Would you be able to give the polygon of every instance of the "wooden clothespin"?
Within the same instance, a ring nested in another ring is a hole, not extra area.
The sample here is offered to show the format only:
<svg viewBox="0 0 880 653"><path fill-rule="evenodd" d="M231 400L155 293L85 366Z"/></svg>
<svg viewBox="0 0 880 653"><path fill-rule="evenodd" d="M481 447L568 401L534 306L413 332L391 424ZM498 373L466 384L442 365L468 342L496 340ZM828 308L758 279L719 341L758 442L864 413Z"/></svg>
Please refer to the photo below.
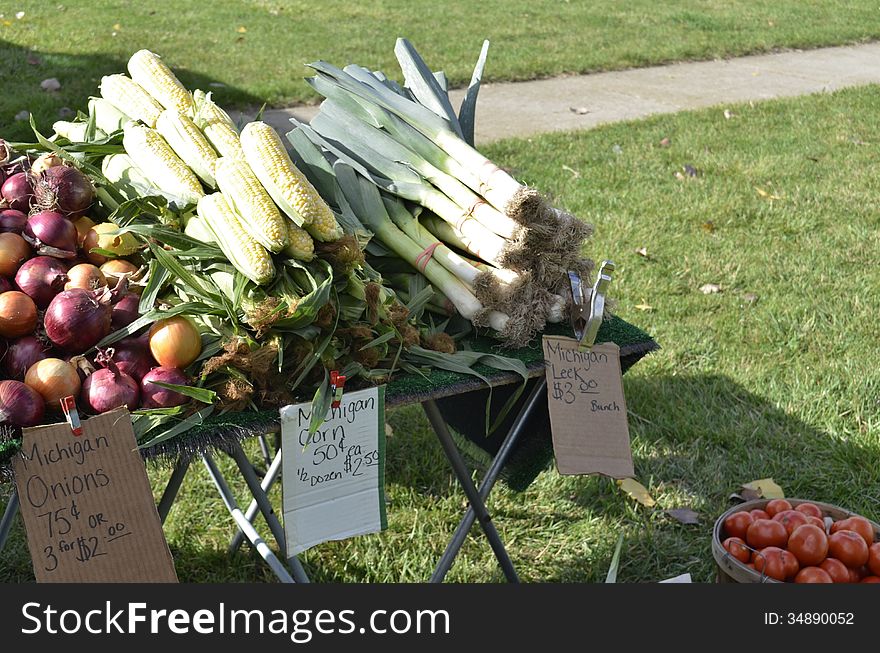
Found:
<svg viewBox="0 0 880 653"><path fill-rule="evenodd" d="M330 387L333 399L330 407L334 409L339 407L342 399L346 377L333 370L330 374Z"/></svg>
<svg viewBox="0 0 880 653"><path fill-rule="evenodd" d="M70 426L74 436L82 436L83 430L74 396L67 396L60 400L62 410L66 420Z"/></svg>
<svg viewBox="0 0 880 653"><path fill-rule="evenodd" d="M596 281L589 291L589 298L585 296L582 282L578 274L574 272L569 272L572 294L571 319L575 335L579 342L579 351L589 350L593 346L604 316L605 298L609 284L612 280L611 273L616 269L613 261L605 260L601 265Z"/></svg>

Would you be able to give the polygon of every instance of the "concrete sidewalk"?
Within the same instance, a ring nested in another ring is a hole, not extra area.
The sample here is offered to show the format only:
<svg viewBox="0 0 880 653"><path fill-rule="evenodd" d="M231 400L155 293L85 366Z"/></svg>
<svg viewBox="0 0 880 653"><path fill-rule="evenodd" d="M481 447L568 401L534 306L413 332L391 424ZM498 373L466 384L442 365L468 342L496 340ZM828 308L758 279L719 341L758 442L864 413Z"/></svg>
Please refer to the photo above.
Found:
<svg viewBox="0 0 880 653"><path fill-rule="evenodd" d="M639 69L554 78L529 82L484 84L478 99L476 138L478 144L509 137L521 137L556 131L590 128L600 124L717 105L800 95L880 82L880 42L862 45L826 48L703 62L685 63ZM290 130L290 115L306 121L318 110L313 105L265 111L263 118L283 134ZM451 91L453 107L459 106L464 91Z"/></svg>

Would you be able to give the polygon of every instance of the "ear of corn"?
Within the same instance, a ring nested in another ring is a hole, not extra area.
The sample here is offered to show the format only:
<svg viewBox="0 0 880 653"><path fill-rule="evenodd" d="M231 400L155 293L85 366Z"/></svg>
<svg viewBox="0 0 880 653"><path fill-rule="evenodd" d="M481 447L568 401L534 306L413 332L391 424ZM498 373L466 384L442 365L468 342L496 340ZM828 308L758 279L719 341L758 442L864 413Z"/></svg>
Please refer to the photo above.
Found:
<svg viewBox="0 0 880 653"><path fill-rule="evenodd" d="M126 154L111 154L104 157L102 161L102 174L126 199L130 200L135 198L162 194L162 192L151 183L135 165L131 158Z"/></svg>
<svg viewBox="0 0 880 653"><path fill-rule="evenodd" d="M137 167L151 183L163 191L170 193L182 199L189 204L194 204L205 194L194 172L176 155L168 144L156 130L134 123L129 123L124 127L123 145L127 153Z"/></svg>
<svg viewBox="0 0 880 653"><path fill-rule="evenodd" d="M230 205L241 218L244 229L258 242L272 252L279 252L287 246L289 237L286 222L244 159L235 159L221 156L215 167L215 175L217 183Z"/></svg>
<svg viewBox="0 0 880 653"><path fill-rule="evenodd" d="M206 185L215 189L214 167L218 158L216 152L190 118L173 110L165 110L157 120L156 129L176 153Z"/></svg>
<svg viewBox="0 0 880 653"><path fill-rule="evenodd" d="M193 92L194 104L194 122L203 132L208 140L220 155L224 157L237 158L243 157L238 131L234 123L227 113L213 102L210 94L197 89Z"/></svg>
<svg viewBox="0 0 880 653"><path fill-rule="evenodd" d="M88 130L88 122L78 122L58 121L53 124L53 129L56 134L65 138L74 143L81 143L86 142L86 134ZM107 134L100 129L96 129L94 136L95 140L106 138Z"/></svg>
<svg viewBox="0 0 880 653"><path fill-rule="evenodd" d="M289 244L280 252L283 256L307 262L314 258L314 241L307 231L293 223L292 221L287 221L289 237Z"/></svg>
<svg viewBox="0 0 880 653"><path fill-rule="evenodd" d="M217 243L229 261L245 276L259 285L264 285L274 278L275 268L271 257L266 250L247 233L238 214L234 210L222 192L204 196L199 200L197 210L205 225L212 232Z"/></svg>
<svg viewBox="0 0 880 653"><path fill-rule="evenodd" d="M207 226L203 217L196 215L191 215L186 221L184 231L186 235L199 241L206 244L218 244L212 232Z"/></svg>
<svg viewBox="0 0 880 653"><path fill-rule="evenodd" d="M90 115L94 115L97 128L108 134L122 129L126 123L130 121L131 117L103 98L95 98L93 97L89 99L88 107Z"/></svg>
<svg viewBox="0 0 880 653"><path fill-rule="evenodd" d="M330 208L302 173L292 162L286 150L274 129L264 122L251 122L244 127L241 134L241 144L246 160L261 183L278 206L299 226L308 226L313 234L321 241L336 240L342 236L342 232Z"/></svg>
<svg viewBox="0 0 880 653"><path fill-rule="evenodd" d="M122 74L115 74L103 77L100 86L101 97L109 102L120 111L136 120L140 120L150 127L154 127L159 116L164 108L145 90L133 80Z"/></svg>
<svg viewBox="0 0 880 653"><path fill-rule="evenodd" d="M171 109L186 115L193 113L193 100L192 96L158 55L146 49L137 52L131 57L128 63L128 69L132 79L142 87L166 109Z"/></svg>

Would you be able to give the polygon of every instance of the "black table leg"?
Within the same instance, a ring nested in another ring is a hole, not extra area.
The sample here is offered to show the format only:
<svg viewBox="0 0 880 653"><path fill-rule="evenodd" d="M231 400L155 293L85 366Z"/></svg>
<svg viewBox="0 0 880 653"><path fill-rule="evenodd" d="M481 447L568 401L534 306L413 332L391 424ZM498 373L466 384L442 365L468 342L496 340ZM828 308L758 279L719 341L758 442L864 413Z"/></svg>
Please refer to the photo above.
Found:
<svg viewBox="0 0 880 653"><path fill-rule="evenodd" d="M158 511L162 525L164 523L176 498L190 465L190 458L179 457L177 461L158 505Z"/></svg>
<svg viewBox="0 0 880 653"><path fill-rule="evenodd" d="M485 505L484 501L474 484L469 471L434 400L428 400L422 404L427 417L436 434L457 478L463 489L473 510L508 581L513 582L519 582L518 577L498 532Z"/></svg>
<svg viewBox="0 0 880 653"><path fill-rule="evenodd" d="M515 445L523 431L527 420L541 399L546 390L546 379L541 379L532 390L491 464L479 488L479 495L485 502L491 492L499 474L503 469ZM442 556L431 578L431 582L440 583L445 578L476 519L476 515L473 507L469 506L467 511Z"/></svg>

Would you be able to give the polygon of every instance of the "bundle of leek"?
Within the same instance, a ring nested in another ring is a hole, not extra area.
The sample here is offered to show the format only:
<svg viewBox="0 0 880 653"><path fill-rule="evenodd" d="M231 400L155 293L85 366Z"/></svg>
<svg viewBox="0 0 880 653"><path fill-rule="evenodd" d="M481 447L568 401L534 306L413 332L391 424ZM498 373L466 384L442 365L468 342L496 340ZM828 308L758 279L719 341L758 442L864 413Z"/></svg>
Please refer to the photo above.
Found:
<svg viewBox="0 0 880 653"><path fill-rule="evenodd" d="M386 208L391 221L423 250L441 240L432 253L443 261L441 266L467 287L482 308L458 310L479 324L494 326L508 345L521 345L542 329L546 321L561 320L569 269L588 276L594 264L580 255L591 228L571 215L552 207L536 190L524 186L477 151L472 145L475 104L488 44L484 45L472 82L458 115L452 109L442 73L433 74L409 42L399 38L395 50L405 78L405 88L378 72L351 65L341 69L324 62L312 63L316 75L307 81L326 100L308 126L292 120L296 127L288 136L299 162L312 165L313 184L320 187L320 177L339 172L338 164L383 191L383 204L393 195L399 200ZM315 148L332 163L332 169L313 161ZM371 216L356 211L357 215L372 230ZM493 312L508 315L503 329ZM450 246L477 261L469 261L451 251ZM457 307L456 296L442 289ZM419 207L415 220L411 205ZM379 236L387 247L393 244Z"/></svg>

